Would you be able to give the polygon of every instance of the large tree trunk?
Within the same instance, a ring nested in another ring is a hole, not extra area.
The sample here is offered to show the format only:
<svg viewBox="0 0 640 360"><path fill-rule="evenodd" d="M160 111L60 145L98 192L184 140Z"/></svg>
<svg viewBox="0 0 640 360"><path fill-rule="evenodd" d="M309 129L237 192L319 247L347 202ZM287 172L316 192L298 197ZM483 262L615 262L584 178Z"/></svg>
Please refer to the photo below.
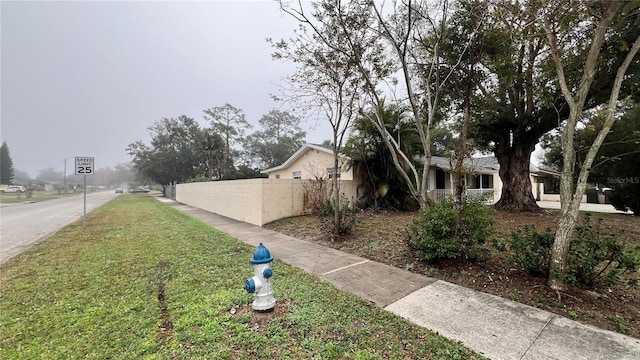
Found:
<svg viewBox="0 0 640 360"><path fill-rule="evenodd" d="M501 210L517 212L540 212L541 210L537 204L532 191L532 186L530 178L530 158L535 146L513 146L508 148L506 144L497 147L495 151L500 167L499 174L503 184L500 199L494 206L497 210Z"/></svg>

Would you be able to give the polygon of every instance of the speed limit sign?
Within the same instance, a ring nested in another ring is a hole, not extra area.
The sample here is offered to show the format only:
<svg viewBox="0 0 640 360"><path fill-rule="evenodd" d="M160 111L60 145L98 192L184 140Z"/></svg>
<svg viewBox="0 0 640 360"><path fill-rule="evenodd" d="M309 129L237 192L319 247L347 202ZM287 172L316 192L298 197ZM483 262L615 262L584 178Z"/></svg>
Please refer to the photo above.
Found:
<svg viewBox="0 0 640 360"><path fill-rule="evenodd" d="M94 157L75 157L75 174L78 175L93 175L94 173Z"/></svg>

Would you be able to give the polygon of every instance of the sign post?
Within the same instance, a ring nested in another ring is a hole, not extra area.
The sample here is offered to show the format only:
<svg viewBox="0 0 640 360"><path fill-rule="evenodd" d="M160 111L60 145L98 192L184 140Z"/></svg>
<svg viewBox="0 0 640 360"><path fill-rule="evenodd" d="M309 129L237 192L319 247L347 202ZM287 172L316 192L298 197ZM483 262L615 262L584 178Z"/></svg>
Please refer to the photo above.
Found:
<svg viewBox="0 0 640 360"><path fill-rule="evenodd" d="M94 157L75 157L75 175L84 175L84 199L83 222L83 228L86 228L86 200L87 186L86 175L94 175Z"/></svg>

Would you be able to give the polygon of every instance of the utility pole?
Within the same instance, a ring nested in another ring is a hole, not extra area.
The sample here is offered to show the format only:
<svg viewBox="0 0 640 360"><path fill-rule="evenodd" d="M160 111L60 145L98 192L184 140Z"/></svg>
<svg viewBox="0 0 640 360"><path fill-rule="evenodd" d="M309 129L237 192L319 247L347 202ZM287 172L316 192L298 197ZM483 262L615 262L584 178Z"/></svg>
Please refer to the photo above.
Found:
<svg viewBox="0 0 640 360"><path fill-rule="evenodd" d="M67 160L65 157L64 162L64 169L63 182L63 186L64 192L66 195L66 178L67 164Z"/></svg>

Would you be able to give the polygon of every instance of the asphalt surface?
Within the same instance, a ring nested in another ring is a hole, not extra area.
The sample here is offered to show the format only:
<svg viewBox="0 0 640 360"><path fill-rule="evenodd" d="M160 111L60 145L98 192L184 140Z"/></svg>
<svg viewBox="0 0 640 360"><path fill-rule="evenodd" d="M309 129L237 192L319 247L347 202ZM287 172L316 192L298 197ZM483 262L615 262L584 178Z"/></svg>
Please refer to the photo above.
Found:
<svg viewBox="0 0 640 360"><path fill-rule="evenodd" d="M68 197L38 202L28 202L13 204L1 204L0 209L0 263L4 262L71 223L83 217L84 211L84 198L83 193ZM87 193L87 213L104 204L119 195L111 191Z"/></svg>
<svg viewBox="0 0 640 360"><path fill-rule="evenodd" d="M586 325L536 308L439 280L410 272L319 245L301 240L253 225L228 218L170 200L157 198L165 203L226 233L252 246L265 245L273 257L310 272L344 290L368 300L389 311L462 344L491 359L498 360L596 359L609 360L640 360L640 339ZM602 205L602 209L609 213L609 206ZM586 211L597 211L598 207L591 207Z"/></svg>
<svg viewBox="0 0 640 360"><path fill-rule="evenodd" d="M607 204L600 204L584 203L580 203L580 211L598 212L603 213L612 213L627 214L631 215L634 214L630 211L624 212L625 211L616 210L613 205ZM541 208L550 209L560 209L560 202L554 201L538 201L537 203Z"/></svg>

